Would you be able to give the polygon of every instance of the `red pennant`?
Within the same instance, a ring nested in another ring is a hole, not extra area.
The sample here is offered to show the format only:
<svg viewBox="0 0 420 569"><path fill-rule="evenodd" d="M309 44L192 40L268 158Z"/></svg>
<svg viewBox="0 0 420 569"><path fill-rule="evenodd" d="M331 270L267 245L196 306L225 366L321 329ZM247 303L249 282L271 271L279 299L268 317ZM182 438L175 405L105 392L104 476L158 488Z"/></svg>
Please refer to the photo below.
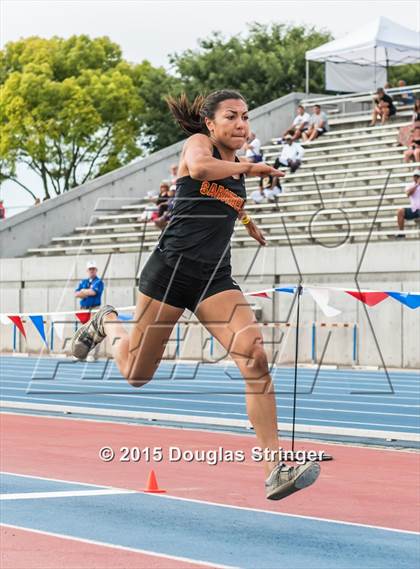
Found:
<svg viewBox="0 0 420 569"><path fill-rule="evenodd" d="M253 293L249 296L255 296L267 298L270 298L268 294L265 292L262 292L258 293Z"/></svg>
<svg viewBox="0 0 420 569"><path fill-rule="evenodd" d="M8 317L16 326L25 338L26 338L26 333L20 316L17 315L13 316L8 315Z"/></svg>
<svg viewBox="0 0 420 569"><path fill-rule="evenodd" d="M367 292L349 291L345 291L345 292L359 300L363 302L369 306L374 306L378 304L388 297L388 294L384 292Z"/></svg>
<svg viewBox="0 0 420 569"><path fill-rule="evenodd" d="M76 312L75 314L79 321L83 324L84 324L89 321L91 317L91 313L89 312Z"/></svg>

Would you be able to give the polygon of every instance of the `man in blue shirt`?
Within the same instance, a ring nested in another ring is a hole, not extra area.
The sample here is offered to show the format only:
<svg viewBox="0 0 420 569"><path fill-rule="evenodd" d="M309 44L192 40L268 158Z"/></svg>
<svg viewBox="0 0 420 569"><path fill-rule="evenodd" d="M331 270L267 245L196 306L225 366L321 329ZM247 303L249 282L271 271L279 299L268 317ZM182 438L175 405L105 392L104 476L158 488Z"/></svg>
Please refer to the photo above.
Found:
<svg viewBox="0 0 420 569"><path fill-rule="evenodd" d="M101 305L101 298L104 288L104 283L97 275L97 267L95 261L89 261L87 264L88 278L81 280L75 291L75 296L80 298L80 309L92 309Z"/></svg>
<svg viewBox="0 0 420 569"><path fill-rule="evenodd" d="M80 299L80 309L89 310L95 309L101 305L101 298L104 288L104 283L97 275L97 267L95 261L88 261L87 266L88 278L81 280L75 290L75 296ZM89 362L95 361L98 357L99 349L95 349L87 356L86 360Z"/></svg>

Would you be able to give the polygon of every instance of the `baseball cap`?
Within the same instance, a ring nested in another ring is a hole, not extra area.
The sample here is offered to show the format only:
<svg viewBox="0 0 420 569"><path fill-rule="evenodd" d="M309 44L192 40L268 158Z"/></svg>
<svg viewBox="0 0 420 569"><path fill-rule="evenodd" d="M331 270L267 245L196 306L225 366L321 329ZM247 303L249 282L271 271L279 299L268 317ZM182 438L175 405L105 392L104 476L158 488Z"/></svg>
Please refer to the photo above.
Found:
<svg viewBox="0 0 420 569"><path fill-rule="evenodd" d="M95 262L96 261L90 260L92 261L88 261L86 267L87 269L96 268L97 268L97 266Z"/></svg>
<svg viewBox="0 0 420 569"><path fill-rule="evenodd" d="M413 176L419 176L420 178L420 170L418 169L413 172Z"/></svg>

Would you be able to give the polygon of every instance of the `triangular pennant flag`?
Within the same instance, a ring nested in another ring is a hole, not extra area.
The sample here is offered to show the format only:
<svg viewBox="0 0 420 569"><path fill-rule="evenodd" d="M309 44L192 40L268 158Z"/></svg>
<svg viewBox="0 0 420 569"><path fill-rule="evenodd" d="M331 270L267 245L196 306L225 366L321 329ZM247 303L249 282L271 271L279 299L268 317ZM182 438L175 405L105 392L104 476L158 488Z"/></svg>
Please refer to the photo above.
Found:
<svg viewBox="0 0 420 569"><path fill-rule="evenodd" d="M91 314L90 312L76 312L75 314L79 321L83 324L84 324L90 320Z"/></svg>
<svg viewBox="0 0 420 569"><path fill-rule="evenodd" d="M47 345L47 341L46 339L44 325L43 316L41 315L30 315L29 317L33 323L37 330L41 336L45 344Z"/></svg>
<svg viewBox="0 0 420 569"><path fill-rule="evenodd" d="M412 309L420 308L420 294L405 293L399 292L387 291L387 294L391 297L397 300L406 306Z"/></svg>
<svg viewBox="0 0 420 569"><path fill-rule="evenodd" d="M305 287L305 291L308 291L316 303L322 311L327 317L332 317L337 315L341 313L341 311L329 305L329 291L326 289L318 289L309 287Z"/></svg>
<svg viewBox="0 0 420 569"><path fill-rule="evenodd" d="M18 315L13 316L9 315L8 316L8 317L16 326L20 331L25 338L26 338L26 333L20 316Z"/></svg>
<svg viewBox="0 0 420 569"><path fill-rule="evenodd" d="M265 292L258 292L254 293L250 293L250 296L254 296L266 298L270 298L270 296Z"/></svg>
<svg viewBox="0 0 420 569"><path fill-rule="evenodd" d="M378 292L374 291L372 292L366 291L362 292L356 291L346 291L345 292L350 295L366 304L371 307L376 305L388 298L388 294L384 292Z"/></svg>
<svg viewBox="0 0 420 569"><path fill-rule="evenodd" d="M278 292L283 292L292 293L292 295L295 291L295 287L276 287L274 290Z"/></svg>
<svg viewBox="0 0 420 569"><path fill-rule="evenodd" d="M64 315L65 314L52 313L51 316L51 321L53 325L54 333L61 339L65 338L64 337L64 331L66 320L68 323L68 316Z"/></svg>
<svg viewBox="0 0 420 569"><path fill-rule="evenodd" d="M122 321L132 321L134 317L134 314L132 313L119 313L118 315L118 319Z"/></svg>

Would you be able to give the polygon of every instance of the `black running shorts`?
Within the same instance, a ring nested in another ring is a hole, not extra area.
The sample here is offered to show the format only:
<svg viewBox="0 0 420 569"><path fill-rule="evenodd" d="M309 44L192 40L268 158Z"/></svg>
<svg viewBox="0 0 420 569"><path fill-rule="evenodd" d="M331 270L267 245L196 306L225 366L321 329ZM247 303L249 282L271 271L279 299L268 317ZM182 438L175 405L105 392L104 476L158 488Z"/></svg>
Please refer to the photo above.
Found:
<svg viewBox="0 0 420 569"><path fill-rule="evenodd" d="M178 308L187 308L193 313L200 302L217 293L230 289L241 290L240 286L232 279L230 266L218 269L213 275L205 279L192 277L182 272L179 268L170 266L165 259L165 253L157 247L150 256L142 270L140 277L139 288L140 292L150 297Z"/></svg>

